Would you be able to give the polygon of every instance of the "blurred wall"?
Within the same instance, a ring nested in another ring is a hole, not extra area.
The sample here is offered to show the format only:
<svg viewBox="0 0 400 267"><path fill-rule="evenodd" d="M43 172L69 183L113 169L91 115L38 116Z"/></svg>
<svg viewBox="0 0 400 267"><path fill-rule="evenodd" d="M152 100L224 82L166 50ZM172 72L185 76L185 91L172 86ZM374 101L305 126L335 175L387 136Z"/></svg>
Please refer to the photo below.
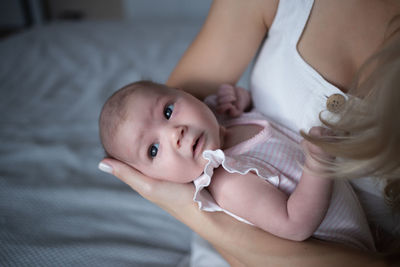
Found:
<svg viewBox="0 0 400 267"><path fill-rule="evenodd" d="M51 19L94 19L98 20L107 19L125 19L130 20L137 19L141 20L148 19L167 20L176 19L184 19L203 20L207 13L212 0L67 0L46 0L49 10Z"/></svg>
<svg viewBox="0 0 400 267"><path fill-rule="evenodd" d="M65 19L112 20L127 19L125 20L144 19L155 19L160 20L169 19L204 20L211 4L212 0L0 0L0 27L21 27L35 25L44 23L48 19L52 20Z"/></svg>
<svg viewBox="0 0 400 267"><path fill-rule="evenodd" d="M50 15L50 19L83 19L108 20L123 19L123 13L122 0L57 0L46 0ZM146 0L142 1L146 3ZM137 0L132 1L136 2Z"/></svg>
<svg viewBox="0 0 400 267"><path fill-rule="evenodd" d="M11 0L0 0L0 26L3 27L15 28L16 27L21 27L25 26L26 23L25 18L24 11L19 1Z"/></svg>
<svg viewBox="0 0 400 267"><path fill-rule="evenodd" d="M184 19L203 20L206 16L210 6L213 0L122 0L123 10L124 14L123 15L125 19L149 19L153 18L162 19Z"/></svg>
<svg viewBox="0 0 400 267"><path fill-rule="evenodd" d="M0 0L0 39L4 38L10 35L20 31L28 27L41 24L43 23L43 0Z"/></svg>

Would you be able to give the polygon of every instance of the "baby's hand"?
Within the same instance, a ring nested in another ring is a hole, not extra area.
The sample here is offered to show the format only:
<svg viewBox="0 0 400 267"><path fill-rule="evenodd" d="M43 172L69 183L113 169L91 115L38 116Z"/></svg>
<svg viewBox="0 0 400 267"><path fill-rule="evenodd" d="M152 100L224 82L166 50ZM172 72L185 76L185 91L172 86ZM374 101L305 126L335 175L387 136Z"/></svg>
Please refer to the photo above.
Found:
<svg viewBox="0 0 400 267"><path fill-rule="evenodd" d="M327 153L320 147L304 139L301 143L302 148L303 148L306 153L306 161L305 163L307 167L316 171L318 171L320 168L322 164L319 160L325 161L329 161L333 160L333 157ZM312 127L309 132L309 135L316 137L326 137L333 136L332 132L328 129L321 127Z"/></svg>
<svg viewBox="0 0 400 267"><path fill-rule="evenodd" d="M217 94L217 107L216 109L218 113L228 115L232 117L237 117L240 115L251 106L251 97L249 92L243 88L234 86L227 84L222 84L219 88Z"/></svg>

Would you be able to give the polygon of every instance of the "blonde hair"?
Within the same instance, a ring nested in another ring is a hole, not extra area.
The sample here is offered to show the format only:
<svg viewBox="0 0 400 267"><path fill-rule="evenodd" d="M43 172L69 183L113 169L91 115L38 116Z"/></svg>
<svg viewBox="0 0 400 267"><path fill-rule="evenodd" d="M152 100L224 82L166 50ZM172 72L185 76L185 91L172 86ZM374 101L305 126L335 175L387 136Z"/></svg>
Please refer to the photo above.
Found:
<svg viewBox="0 0 400 267"><path fill-rule="evenodd" d="M372 56L360 69L350 90L350 95L344 109L340 114L340 119L336 122L324 120L320 113L320 118L324 125L331 129L336 136L327 138L311 136L302 132L304 138L319 146L328 153L340 159L340 161L333 161L325 164L326 171L339 178L357 178L371 176L381 179L385 182L384 196L387 203L391 206L393 211L400 211L400 37L398 33L398 27L386 40L379 51ZM399 18L392 20L398 22Z"/></svg>

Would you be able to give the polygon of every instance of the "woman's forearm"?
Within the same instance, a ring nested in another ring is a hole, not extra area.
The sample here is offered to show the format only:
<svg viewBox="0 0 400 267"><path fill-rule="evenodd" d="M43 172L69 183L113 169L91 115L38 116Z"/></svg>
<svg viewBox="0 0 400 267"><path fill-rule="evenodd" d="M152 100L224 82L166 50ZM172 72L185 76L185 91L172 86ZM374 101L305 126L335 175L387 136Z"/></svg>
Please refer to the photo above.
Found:
<svg viewBox="0 0 400 267"><path fill-rule="evenodd" d="M159 181L143 175L124 163L111 159L106 159L101 162L109 167L103 170L111 173L129 185L145 198L157 204L200 235L214 246L224 251L226 255L233 255L236 260L247 266L344 266L385 266L383 259L372 253L368 254L354 249L330 243L313 240L298 242L281 239L260 229L243 223L222 212L206 212L199 210L197 204L192 201L194 190L193 185Z"/></svg>
<svg viewBox="0 0 400 267"><path fill-rule="evenodd" d="M344 246L312 239L302 242L298 242L281 239L260 229L240 222L223 213L219 212L210 213L199 210L197 206L193 203L173 214L180 220L221 251L224 251L224 256L231 255L234 261L238 261L242 263L246 266L385 266L384 260L377 255L367 253Z"/></svg>

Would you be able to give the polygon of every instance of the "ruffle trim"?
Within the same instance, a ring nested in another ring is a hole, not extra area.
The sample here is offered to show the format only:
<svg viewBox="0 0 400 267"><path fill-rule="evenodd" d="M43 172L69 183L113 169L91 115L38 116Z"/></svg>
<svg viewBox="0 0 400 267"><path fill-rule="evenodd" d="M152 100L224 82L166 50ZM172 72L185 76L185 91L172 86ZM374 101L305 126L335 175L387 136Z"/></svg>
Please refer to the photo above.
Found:
<svg viewBox="0 0 400 267"><path fill-rule="evenodd" d="M198 205L200 210L211 211L222 211L222 208L218 206L213 198L207 190L203 190L204 188L209 186L211 182L211 178L214 172L214 169L219 167L225 159L225 155L223 151L219 149L214 151L208 150L203 151L202 155L204 159L208 160L204 168L203 174L193 181L195 187L195 191L193 199Z"/></svg>
<svg viewBox="0 0 400 267"><path fill-rule="evenodd" d="M203 151L202 155L204 159L208 161L205 166L203 174L193 181L195 187L195 191L193 199L198 205L200 210L208 211L209 212L222 211L237 219L246 223L251 224L251 223L240 217L220 207L208 191L203 189L209 186L215 169L222 165L225 170L231 173L239 173L243 175L247 174L248 172L253 171L262 179L268 180L272 184L277 187L279 184L279 177L277 176L263 177L260 173L258 169L254 168L247 168L244 170L238 170L233 168L227 164L227 159L223 151L219 149L213 151L209 150Z"/></svg>

